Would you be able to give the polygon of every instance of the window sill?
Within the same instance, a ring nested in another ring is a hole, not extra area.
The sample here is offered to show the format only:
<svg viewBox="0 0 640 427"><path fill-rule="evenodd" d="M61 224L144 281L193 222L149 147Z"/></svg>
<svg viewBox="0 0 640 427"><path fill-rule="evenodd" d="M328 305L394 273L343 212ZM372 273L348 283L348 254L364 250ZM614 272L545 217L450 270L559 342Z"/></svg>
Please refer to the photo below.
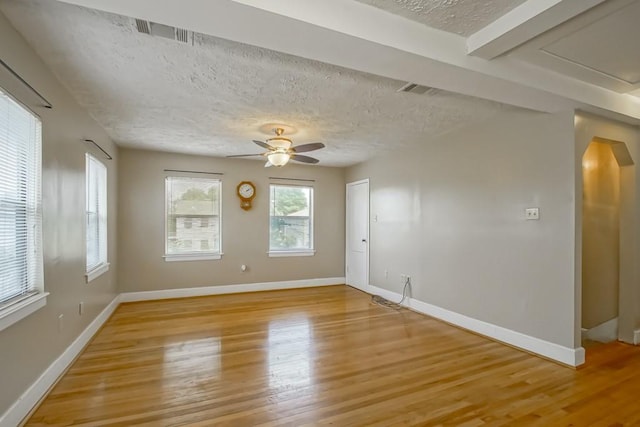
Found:
<svg viewBox="0 0 640 427"><path fill-rule="evenodd" d="M294 250L290 251L269 251L268 254L269 257L292 257L315 256L315 250Z"/></svg>
<svg viewBox="0 0 640 427"><path fill-rule="evenodd" d="M110 263L105 263L96 267L90 271L86 273L85 278L86 276L86 282L89 283L100 276L105 273L109 270Z"/></svg>
<svg viewBox="0 0 640 427"><path fill-rule="evenodd" d="M175 255L166 255L163 257L166 263L167 262L195 261L218 260L222 258L223 253L219 253L215 254L197 254Z"/></svg>
<svg viewBox="0 0 640 427"><path fill-rule="evenodd" d="M45 292L37 294L15 304L11 305L0 311L0 331L5 329L36 311L46 305L46 297L50 294Z"/></svg>

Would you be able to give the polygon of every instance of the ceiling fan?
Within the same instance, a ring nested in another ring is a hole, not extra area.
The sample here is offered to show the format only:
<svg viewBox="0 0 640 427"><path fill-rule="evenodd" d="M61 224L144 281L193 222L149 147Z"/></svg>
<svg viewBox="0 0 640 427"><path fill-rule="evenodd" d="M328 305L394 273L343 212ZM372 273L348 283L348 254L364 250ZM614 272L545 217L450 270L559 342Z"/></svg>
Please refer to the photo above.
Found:
<svg viewBox="0 0 640 427"><path fill-rule="evenodd" d="M287 164L289 160L312 164L317 164L319 160L309 156L298 154L300 153L314 151L325 147L325 145L319 142L306 144L294 147L292 140L283 136L284 130L283 128L278 127L273 129L276 136L266 140L266 142L255 140L252 141L259 146L268 150L264 153L256 154L228 155L229 158L240 157L245 157L260 156L267 157L267 161L264 167L270 167L272 166L281 167Z"/></svg>

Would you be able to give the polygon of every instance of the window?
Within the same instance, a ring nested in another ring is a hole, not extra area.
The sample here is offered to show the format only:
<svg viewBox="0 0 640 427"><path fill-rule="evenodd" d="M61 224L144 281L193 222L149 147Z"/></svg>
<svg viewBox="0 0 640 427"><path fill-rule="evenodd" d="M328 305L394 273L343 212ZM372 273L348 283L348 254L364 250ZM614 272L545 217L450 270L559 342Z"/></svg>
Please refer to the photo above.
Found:
<svg viewBox="0 0 640 427"><path fill-rule="evenodd" d="M86 275L88 283L108 270L109 266L107 258L107 170L104 164L99 161L90 154L86 154Z"/></svg>
<svg viewBox="0 0 640 427"><path fill-rule="evenodd" d="M185 177L166 177L166 236L165 261L220 259L221 253L221 181L217 179Z"/></svg>
<svg viewBox="0 0 640 427"><path fill-rule="evenodd" d="M312 219L313 203L313 188L302 186L270 185L270 243L269 252L270 256L298 256L313 255L313 223Z"/></svg>
<svg viewBox="0 0 640 427"><path fill-rule="evenodd" d="M43 292L41 226L41 123L38 117L0 90L0 331L44 305L46 296Z"/></svg>

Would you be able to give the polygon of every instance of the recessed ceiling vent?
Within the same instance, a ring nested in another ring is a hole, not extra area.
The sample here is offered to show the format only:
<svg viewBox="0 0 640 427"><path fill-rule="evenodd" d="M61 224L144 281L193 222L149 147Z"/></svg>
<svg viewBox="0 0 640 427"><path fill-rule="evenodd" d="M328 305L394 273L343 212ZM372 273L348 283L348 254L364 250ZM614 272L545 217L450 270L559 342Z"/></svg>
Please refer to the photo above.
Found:
<svg viewBox="0 0 640 427"><path fill-rule="evenodd" d="M135 25L138 32L141 33L173 40L188 44L193 44L193 32L180 28L165 25L145 20L135 19Z"/></svg>
<svg viewBox="0 0 640 427"><path fill-rule="evenodd" d="M414 83L407 83L397 90L397 92L404 92L418 94L423 94L427 93L431 95L437 93L439 89L431 88L433 87L424 86Z"/></svg>

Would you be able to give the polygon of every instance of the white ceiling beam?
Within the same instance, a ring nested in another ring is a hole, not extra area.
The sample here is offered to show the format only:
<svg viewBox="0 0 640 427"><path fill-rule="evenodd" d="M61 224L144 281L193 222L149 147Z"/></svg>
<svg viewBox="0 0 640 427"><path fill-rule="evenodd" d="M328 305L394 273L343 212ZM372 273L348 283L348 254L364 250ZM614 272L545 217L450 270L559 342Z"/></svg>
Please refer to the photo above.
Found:
<svg viewBox="0 0 640 427"><path fill-rule="evenodd" d="M528 0L472 35L467 38L467 53L485 59L492 59L504 54L545 32L607 0Z"/></svg>
<svg viewBox="0 0 640 427"><path fill-rule="evenodd" d="M255 0L125 0L64 0L65 2L183 28L210 35L407 82L411 82L539 111L553 112L576 108L599 113L604 109L623 116L640 120L640 101L633 97L626 97L508 57L502 57L490 62L480 58L467 55L464 37L430 28L421 24L355 1L335 0L274 0L267 2Z"/></svg>

